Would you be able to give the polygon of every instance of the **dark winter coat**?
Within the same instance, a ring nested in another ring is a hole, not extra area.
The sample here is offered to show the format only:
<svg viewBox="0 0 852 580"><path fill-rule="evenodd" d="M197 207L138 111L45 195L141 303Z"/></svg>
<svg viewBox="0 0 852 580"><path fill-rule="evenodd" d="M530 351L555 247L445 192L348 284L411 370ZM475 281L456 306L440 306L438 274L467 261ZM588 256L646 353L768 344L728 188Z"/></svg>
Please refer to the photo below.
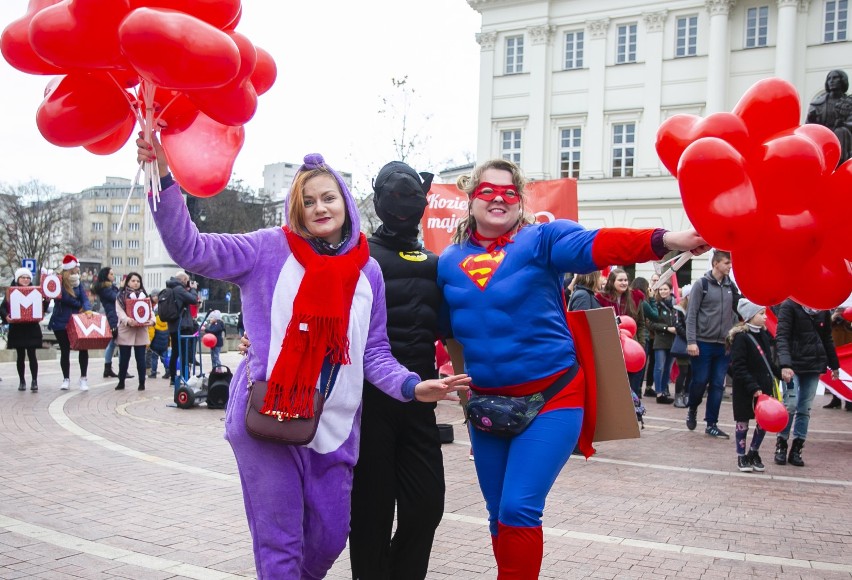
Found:
<svg viewBox="0 0 852 580"><path fill-rule="evenodd" d="M224 343L223 335L225 328L224 323L220 320L216 320L214 321L209 321L205 323L205 332L210 333L216 336L217 342L216 347L222 347Z"/></svg>
<svg viewBox="0 0 852 580"><path fill-rule="evenodd" d="M667 330L670 327L675 327L675 312L670 298L663 301L655 301L654 306L654 311L656 315L655 319L649 323L649 327L654 331L653 349L670 350L674 341L675 334L671 333Z"/></svg>
<svg viewBox="0 0 852 580"><path fill-rule="evenodd" d="M41 348L43 337L39 322L25 323L17 323L9 323L9 329L7 339L7 348L11 349L24 348ZM6 319L9 313L9 306L8 302L5 298L0 306L0 323L4 324L8 322ZM45 313L49 304L49 300L45 300L43 304L43 308ZM18 286L18 283L13 283L9 286Z"/></svg>
<svg viewBox="0 0 852 580"><path fill-rule="evenodd" d="M839 363L831 332L830 311L820 311L812 315L808 314L801 305L788 298L779 307L776 335L778 354L778 361L781 368L790 368L796 373L824 373L827 368L838 369Z"/></svg>
<svg viewBox="0 0 852 580"><path fill-rule="evenodd" d="M727 275L719 282L713 277L712 272L708 272L695 282L689 295L689 300L687 316L687 344L697 344L697 341L724 344L730 330L738 320L735 309L739 298L738 290ZM704 289L706 284L706 293Z"/></svg>
<svg viewBox="0 0 852 580"><path fill-rule="evenodd" d="M115 334L118 326L118 316L116 310L116 303L120 290L117 286L107 281L96 291L109 324Z"/></svg>
<svg viewBox="0 0 852 580"><path fill-rule="evenodd" d="M198 303L197 289L187 289L177 278L173 277L167 281L166 286L174 291L176 302L181 311L181 316L178 320L168 322L169 333L173 334L178 332L179 328L183 334L191 334L195 332L196 328L196 324L189 311L189 305Z"/></svg>
<svg viewBox="0 0 852 580"><path fill-rule="evenodd" d="M77 287L73 289L73 293L69 293L63 285L60 299L54 299L54 309L48 326L50 330L57 331L65 331L72 315L78 313L91 310L91 305L88 298L87 293L81 282Z"/></svg>
<svg viewBox="0 0 852 580"><path fill-rule="evenodd" d="M754 418L755 393L759 391L769 396L773 396L774 379L780 379L780 370L772 364L772 350L774 346L771 336L766 329L762 329L757 333L752 332L744 325L736 325L730 332L732 343L730 348L731 360L733 416L735 421L748 421ZM756 339L772 370L771 374L758 348L748 336Z"/></svg>
<svg viewBox="0 0 852 580"><path fill-rule="evenodd" d="M597 300L593 292L584 286L576 285L568 303L568 310L571 311L588 310L601 308L601 304Z"/></svg>
<svg viewBox="0 0 852 580"><path fill-rule="evenodd" d="M378 233L369 238L370 254L380 265L386 288L385 295L387 310L387 331L392 353L399 362L424 379L437 377L435 362L435 342L442 297L436 282L438 257L426 249L412 250L409 244L392 236L383 236Z"/></svg>

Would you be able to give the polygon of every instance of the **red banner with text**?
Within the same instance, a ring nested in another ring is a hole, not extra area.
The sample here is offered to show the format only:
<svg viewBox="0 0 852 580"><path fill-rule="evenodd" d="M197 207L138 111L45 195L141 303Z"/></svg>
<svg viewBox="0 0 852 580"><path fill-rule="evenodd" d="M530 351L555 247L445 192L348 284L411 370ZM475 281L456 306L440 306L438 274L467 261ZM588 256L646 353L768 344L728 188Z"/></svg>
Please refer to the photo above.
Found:
<svg viewBox="0 0 852 580"><path fill-rule="evenodd" d="M453 184L433 184L427 196L428 204L422 221L424 246L438 255L448 245L460 219L468 212L468 197ZM535 181L527 184L525 190L527 198L527 210L534 213L538 222L544 223L559 219L578 220L577 184L575 179L564 179Z"/></svg>

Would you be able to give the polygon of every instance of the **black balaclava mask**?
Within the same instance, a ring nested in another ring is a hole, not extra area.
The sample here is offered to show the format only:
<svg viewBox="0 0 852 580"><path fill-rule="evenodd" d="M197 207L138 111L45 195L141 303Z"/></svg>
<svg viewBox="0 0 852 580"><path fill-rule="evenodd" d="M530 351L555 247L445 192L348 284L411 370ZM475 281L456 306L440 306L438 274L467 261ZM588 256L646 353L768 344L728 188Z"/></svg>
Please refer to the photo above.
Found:
<svg viewBox="0 0 852 580"><path fill-rule="evenodd" d="M408 165L398 160L387 164L382 168L373 183L374 193L374 204L377 215L382 223L376 233L377 235L393 237L403 240L416 240L420 221L427 205L426 195L430 188L434 176L430 173L418 173Z"/></svg>

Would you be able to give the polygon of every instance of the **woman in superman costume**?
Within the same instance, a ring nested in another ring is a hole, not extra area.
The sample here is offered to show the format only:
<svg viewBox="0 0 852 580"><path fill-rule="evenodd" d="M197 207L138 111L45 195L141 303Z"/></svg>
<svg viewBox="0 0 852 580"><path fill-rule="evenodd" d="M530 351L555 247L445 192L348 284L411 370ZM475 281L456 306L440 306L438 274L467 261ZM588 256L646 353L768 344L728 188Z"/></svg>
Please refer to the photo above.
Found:
<svg viewBox="0 0 852 580"><path fill-rule="evenodd" d="M561 391L551 398L525 431L508 439L471 428L471 440L480 487L486 502L499 580L537 579L543 555L542 514L547 494L577 444L589 458L596 412L584 416L586 401L594 408L594 385L586 385L575 344L582 346L585 333L569 329L562 289L565 272L586 273L614 264L627 264L658 259L670 250L688 250L698 254L709 248L695 230L676 231L611 228L588 230L568 219L538 225L524 210L524 179L517 165L505 160L491 160L459 179L458 187L469 195L469 213L459 224L453 242L440 256L437 281L443 292L448 323L454 338L463 345L466 371L472 378L471 389L480 394L523 396L542 391L566 374L573 377Z"/></svg>

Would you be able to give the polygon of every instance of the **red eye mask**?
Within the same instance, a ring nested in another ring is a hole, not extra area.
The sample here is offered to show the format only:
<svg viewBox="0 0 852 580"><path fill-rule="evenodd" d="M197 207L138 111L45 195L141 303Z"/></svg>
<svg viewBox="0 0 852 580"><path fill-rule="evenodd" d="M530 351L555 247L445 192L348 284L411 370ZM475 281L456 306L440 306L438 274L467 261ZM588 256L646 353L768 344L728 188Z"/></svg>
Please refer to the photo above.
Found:
<svg viewBox="0 0 852 580"><path fill-rule="evenodd" d="M493 201L498 195L502 197L503 201L507 204L512 205L516 204L520 202L520 197L514 185L502 186L504 185L497 185L487 182L481 182L473 192L471 196L472 200L478 198L484 201L489 202Z"/></svg>

